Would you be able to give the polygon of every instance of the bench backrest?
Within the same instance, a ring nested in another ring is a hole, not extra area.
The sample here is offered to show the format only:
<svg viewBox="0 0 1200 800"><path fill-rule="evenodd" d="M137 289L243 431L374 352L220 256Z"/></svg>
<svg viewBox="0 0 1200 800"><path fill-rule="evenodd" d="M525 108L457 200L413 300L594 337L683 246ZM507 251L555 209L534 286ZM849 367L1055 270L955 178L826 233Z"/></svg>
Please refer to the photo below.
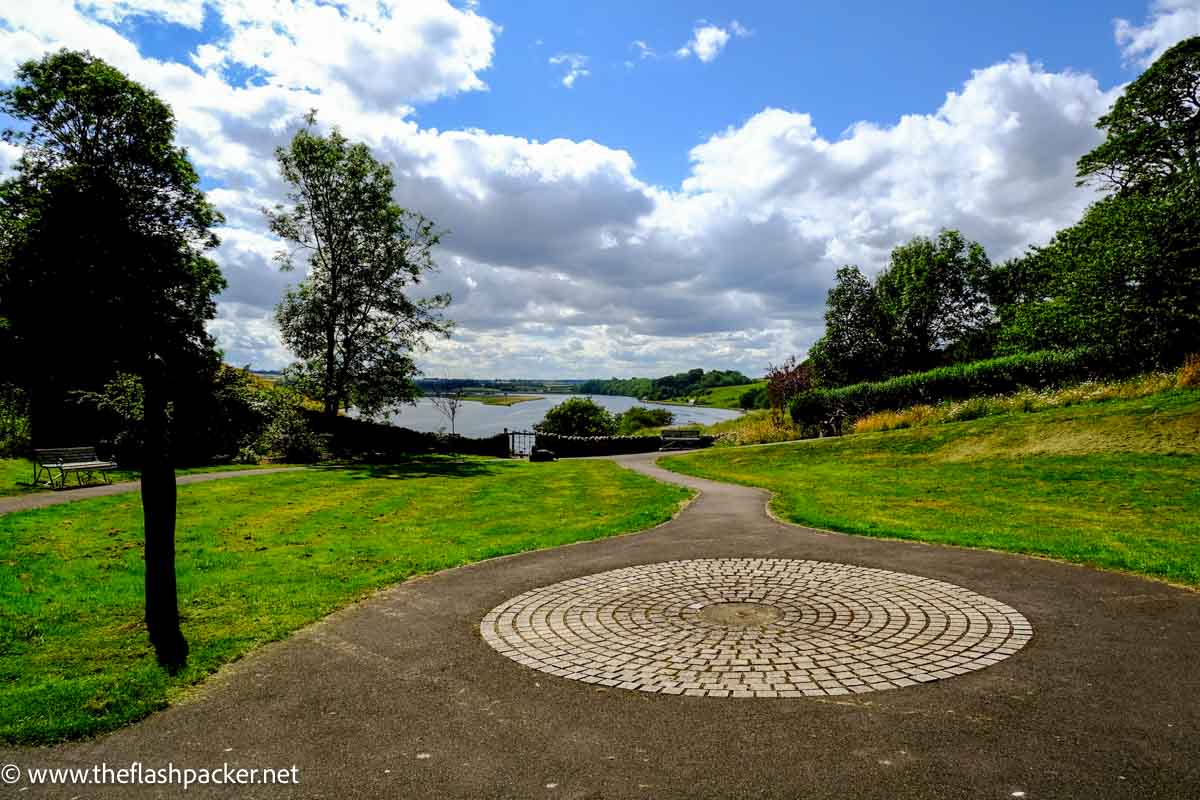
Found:
<svg viewBox="0 0 1200 800"><path fill-rule="evenodd" d="M696 439L700 437L700 432L696 429L664 429L662 432L662 439Z"/></svg>
<svg viewBox="0 0 1200 800"><path fill-rule="evenodd" d="M88 462L99 460L94 447L71 447L67 448L34 449L35 460L40 464Z"/></svg>

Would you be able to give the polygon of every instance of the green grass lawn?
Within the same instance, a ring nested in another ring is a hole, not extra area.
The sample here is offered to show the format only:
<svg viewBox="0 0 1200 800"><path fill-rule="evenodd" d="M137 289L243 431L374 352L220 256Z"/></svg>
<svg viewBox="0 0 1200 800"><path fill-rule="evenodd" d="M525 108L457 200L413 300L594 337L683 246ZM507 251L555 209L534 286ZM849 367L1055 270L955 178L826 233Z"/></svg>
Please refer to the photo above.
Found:
<svg viewBox="0 0 1200 800"><path fill-rule="evenodd" d="M1012 414L969 422L742 449L720 449L660 461L665 467L688 474L767 488L777 493L771 506L778 515L793 522L850 533L987 548L1038 555L1200 586L1200 392L1183 390L1137 400L1087 404L1029 414Z"/></svg>
<svg viewBox="0 0 1200 800"><path fill-rule="evenodd" d="M375 589L409 577L486 558L644 529L669 519L689 493L598 460L534 464L518 461L429 457L393 467L325 469L191 485L179 488L178 570L183 629L192 647L187 669L172 678L156 665L142 622L142 539L140 503L136 494L107 497L0 516L0 741L45 743L107 731L159 709L192 684L260 644L280 638Z"/></svg>
<svg viewBox="0 0 1200 800"><path fill-rule="evenodd" d="M40 485L36 486L32 485L33 473L33 463L28 459L0 459L0 496L13 496L38 491L49 491L48 487ZM175 471L177 476L200 473L270 468L284 466L280 464L247 465L241 464L217 465L179 468ZM131 470L115 470L109 473L111 481L136 480L139 476L138 472ZM67 488L76 486L76 479L73 473L67 475ZM91 484L102 483L97 473Z"/></svg>

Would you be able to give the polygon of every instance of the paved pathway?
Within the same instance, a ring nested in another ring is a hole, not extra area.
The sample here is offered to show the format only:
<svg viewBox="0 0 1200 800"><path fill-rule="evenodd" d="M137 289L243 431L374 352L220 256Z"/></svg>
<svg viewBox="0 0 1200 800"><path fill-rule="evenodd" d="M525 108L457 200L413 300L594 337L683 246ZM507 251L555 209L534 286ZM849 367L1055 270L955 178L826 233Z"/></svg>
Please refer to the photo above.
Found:
<svg viewBox="0 0 1200 800"><path fill-rule="evenodd" d="M124 481L115 483L51 491L35 492L25 495L10 497L0 497L0 514L37 508L92 498L136 491L140 490L140 481ZM272 468L237 470L191 474L177 477L175 482L180 485L251 475L259 475L302 470L307 467L280 467Z"/></svg>
<svg viewBox="0 0 1200 800"><path fill-rule="evenodd" d="M299 787L192 786L186 797L617 798L1162 798L1195 797L1200 775L1200 594L1126 576L1011 555L830 534L783 525L764 513L765 492L666 474L647 455L618 459L628 467L704 491L675 521L648 532L482 562L404 583L255 653L211 679L198 696L105 738L46 750L0 751L0 762L29 766L119 764L136 760L151 766L298 766ZM606 571L681 559L808 559L912 575L964 588L1017 610L1032 626L1033 640L992 666L934 682L861 694L788 698L690 697L606 687L535 671L498 653L480 635L480 622L492 609L530 590ZM17 797L175 797L182 792L31 787Z"/></svg>

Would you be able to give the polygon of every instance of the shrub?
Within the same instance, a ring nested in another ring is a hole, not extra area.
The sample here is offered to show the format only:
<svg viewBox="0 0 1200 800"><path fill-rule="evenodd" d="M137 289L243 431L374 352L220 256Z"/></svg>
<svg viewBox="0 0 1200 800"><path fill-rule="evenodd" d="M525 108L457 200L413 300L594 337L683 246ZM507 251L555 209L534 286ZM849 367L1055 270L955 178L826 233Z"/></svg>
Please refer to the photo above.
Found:
<svg viewBox="0 0 1200 800"><path fill-rule="evenodd" d="M792 423L764 410L757 410L736 419L716 424L706 429L709 433L715 434L716 444L720 446L736 446L787 441L803 438L803 431Z"/></svg>
<svg viewBox="0 0 1200 800"><path fill-rule="evenodd" d="M936 405L923 404L897 411L888 410L875 412L858 419L853 426L853 433L876 432L975 419L982 417L1010 413L1028 413L1089 402L1098 402L1117 399L1125 400L1142 398L1175 388L1179 385L1179 376L1184 372L1182 367L1177 373L1150 373L1123 380L1107 382L1088 382L1064 388L1039 390L1023 389L1010 395L979 396L962 401L945 401Z"/></svg>
<svg viewBox="0 0 1200 800"><path fill-rule="evenodd" d="M674 414L668 410L658 408L652 409L640 406L635 406L615 416L617 427L616 434L621 435L630 435L647 428L660 428L670 425L674 419Z"/></svg>
<svg viewBox="0 0 1200 800"><path fill-rule="evenodd" d="M550 409L541 422L533 426L536 432L565 436L611 436L617 432L617 422L607 410L585 397L573 397Z"/></svg>
<svg viewBox="0 0 1200 800"><path fill-rule="evenodd" d="M859 418L878 412L949 400L961 400L977 396L1011 392L1025 387L1037 389L1057 387L1120 371L1122 367L1105 351L1080 349L1068 351L1047 351L1005 357L944 367L920 373L913 373L882 382L856 384L834 389L817 389L804 392L793 399L790 409L793 420L801 425L820 425L827 433L839 433L842 420Z"/></svg>
<svg viewBox="0 0 1200 800"><path fill-rule="evenodd" d="M764 386L748 389L741 394L739 398L739 407L745 410L764 409L769 407L770 401L768 387Z"/></svg>
<svg viewBox="0 0 1200 800"><path fill-rule="evenodd" d="M22 454L30 447L30 437L28 411L25 393L14 385L0 384L0 457L14 457Z"/></svg>
<svg viewBox="0 0 1200 800"><path fill-rule="evenodd" d="M1176 386L1179 388L1200 388L1200 353L1189 355L1183 365L1178 371L1176 377Z"/></svg>

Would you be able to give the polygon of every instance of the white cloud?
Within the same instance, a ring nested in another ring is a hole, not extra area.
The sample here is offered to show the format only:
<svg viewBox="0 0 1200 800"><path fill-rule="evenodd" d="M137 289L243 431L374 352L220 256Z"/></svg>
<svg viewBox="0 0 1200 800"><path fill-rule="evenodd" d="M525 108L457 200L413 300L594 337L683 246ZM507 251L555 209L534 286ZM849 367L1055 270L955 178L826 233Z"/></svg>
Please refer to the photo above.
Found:
<svg viewBox="0 0 1200 800"><path fill-rule="evenodd" d="M576 53L559 53L549 58L549 64L554 65L561 65L566 67L566 72L561 80L562 85L568 89L573 87L578 78L590 75L587 65L588 61L587 56Z"/></svg>
<svg viewBox="0 0 1200 800"><path fill-rule="evenodd" d="M163 21L194 29L200 29L204 21L205 3L201 0L84 0L79 5L98 19L119 22L128 17L142 16L159 18Z"/></svg>
<svg viewBox="0 0 1200 800"><path fill-rule="evenodd" d="M821 333L824 296L836 266L851 261L872 272L883 266L892 247L913 236L952 226L983 242L994 259L1010 256L1075 220L1093 195L1074 186L1074 161L1099 141L1094 123L1116 97L1088 75L1050 72L1019 57L976 71L937 108L905 116L894 124L858 123L837 139L823 138L803 109L765 109L692 149L690 175L677 187L658 187L640 180L631 154L593 141L536 141L495 132L423 128L408 106L483 85L478 73L490 63L494 24L441 2L404 3L405 13L377 20L374 1L350 2L329 11L297 0L289 30L307 38L312 15L326 24L325 43L415 25L412 41L398 36L385 53L362 54L364 66L415 64L420 75L387 87L379 76L345 77L338 65L358 62L354 52L308 52L261 26L257 3L216 0L211 7L234 26L227 38L198 49L191 64L149 59L111 26L61 0L45 0L36 13L14 3L0 11L0 74L10 75L15 64L61 46L86 47L159 92L176 109L180 139L205 176L221 185L209 194L228 219L216 257L230 282L211 328L232 362L275 368L287 362L271 313L282 291L301 274L281 274L270 259L277 247L258 210L283 198L272 149L287 140L301 114L315 105L322 124L335 125L394 165L397 202L420 210L448 230L428 291L451 290L458 333L421 360L431 374L584 375L657 374L704 364L760 373L767 363L805 349ZM231 63L258 70L254 82L233 81L227 71ZM254 55L250 39L260 36L278 58ZM422 39L426 22L445 34ZM0 147L0 169L16 152ZM587 68L564 58L557 66Z"/></svg>
<svg viewBox="0 0 1200 800"><path fill-rule="evenodd" d="M656 52L644 41L640 40L634 40L630 46L637 52L639 60L644 60L648 58L653 58L657 56Z"/></svg>
<svg viewBox="0 0 1200 800"><path fill-rule="evenodd" d="M1152 0L1149 18L1144 25L1138 26L1125 19L1115 19L1115 38L1127 63L1147 67L1171 46L1189 37L1200 35L1200 0Z"/></svg>
<svg viewBox="0 0 1200 800"><path fill-rule="evenodd" d="M743 37L749 36L751 32L736 20L732 21L727 29L702 21L693 30L693 35L690 41L675 51L676 57L685 58L694 55L702 62L707 63L713 61L717 57L727 44L732 36Z"/></svg>

